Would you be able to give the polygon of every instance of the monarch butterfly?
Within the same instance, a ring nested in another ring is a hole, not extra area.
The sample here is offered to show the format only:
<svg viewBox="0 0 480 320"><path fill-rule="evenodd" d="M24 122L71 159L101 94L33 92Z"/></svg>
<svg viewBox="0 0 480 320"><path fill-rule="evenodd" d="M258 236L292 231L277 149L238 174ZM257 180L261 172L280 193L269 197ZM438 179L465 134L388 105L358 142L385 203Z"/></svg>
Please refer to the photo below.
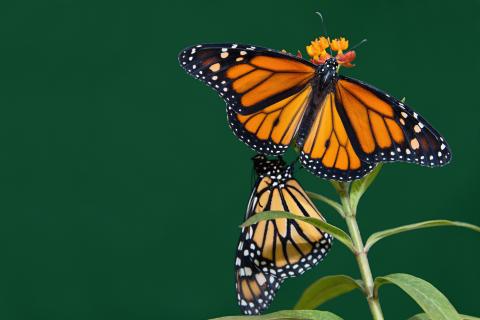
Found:
<svg viewBox="0 0 480 320"><path fill-rule="evenodd" d="M448 145L442 136L417 113L400 101L386 93L364 82L337 74L338 61L331 57L323 64L317 65L296 56L266 48L229 43L225 44L201 44L187 48L179 54L180 65L191 75L204 82L217 91L227 104L227 113L230 126L237 137L257 152L267 155L282 155L291 143L295 143L300 149L300 161L311 173L326 179L347 181L359 178L371 171L378 162L405 161L431 167L442 166L450 161L451 155Z"/></svg>
<svg viewBox="0 0 480 320"><path fill-rule="evenodd" d="M332 236L302 221L292 220L282 218L268 221L261 221L242 230L237 251L235 266L236 286L238 302L241 309L245 314L258 314L268 307L280 285L285 278L294 277L300 275L321 261L331 248ZM258 213L266 211L286 211L300 216L313 217L325 220L316 208L300 185L292 176L292 166L287 166L281 158L274 160L269 160L263 155L258 155L253 158L255 171L258 176L249 201L246 213L246 219Z"/></svg>

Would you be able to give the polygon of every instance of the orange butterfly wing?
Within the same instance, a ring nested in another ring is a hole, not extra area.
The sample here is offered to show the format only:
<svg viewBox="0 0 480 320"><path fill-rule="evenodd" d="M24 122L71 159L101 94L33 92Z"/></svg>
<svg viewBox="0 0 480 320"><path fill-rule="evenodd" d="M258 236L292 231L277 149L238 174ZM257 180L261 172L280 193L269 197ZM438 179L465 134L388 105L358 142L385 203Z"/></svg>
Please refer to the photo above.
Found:
<svg viewBox="0 0 480 320"><path fill-rule="evenodd" d="M236 135L244 142L258 152L265 154L282 154L291 142L300 124L311 97L312 89L310 81L315 76L315 66L309 62L290 55L269 49L237 44L220 44L218 45L199 45L185 49L179 56L180 64L188 73L204 82L217 91L227 104L227 113L230 125Z"/></svg>
<svg viewBox="0 0 480 320"><path fill-rule="evenodd" d="M317 175L327 179L345 180L345 181L359 178L373 169L375 165L362 161L353 147L351 139L339 114L340 105L336 99L334 92L330 92L326 96L316 115L305 140L302 149L300 159L302 163L308 170Z"/></svg>
<svg viewBox="0 0 480 320"><path fill-rule="evenodd" d="M339 80L326 96L313 119L311 126L302 145L301 162L308 170L317 175L328 179L345 180L358 179L373 169L378 162L402 161L416 163L427 166L441 166L447 164L451 158L449 148L443 137L423 118L403 103L395 99L389 95L363 82L339 75Z"/></svg>
<svg viewBox="0 0 480 320"><path fill-rule="evenodd" d="M338 75L324 87L330 92L313 92L322 76L316 73L317 66L291 55L264 48L233 44L199 45L185 49L179 56L180 63L187 72L214 88L227 103L227 113L229 124L236 135L257 152L268 155L283 154L299 132L298 144L302 148L301 161L312 173L327 179L348 180L359 178L369 172L378 162L399 161L412 162L427 166L442 166L450 161L451 153L445 140L419 115L404 104L385 93L361 81ZM313 97L320 95L327 97L317 106L312 105Z"/></svg>
<svg viewBox="0 0 480 320"><path fill-rule="evenodd" d="M238 304L243 313L248 315L259 314L263 311L268 308L272 301L283 280L278 278L275 276L264 272L253 263L250 259L240 258L243 252L238 252L237 255L237 261L235 275L235 280ZM242 251L244 248L239 248L238 250Z"/></svg>
<svg viewBox="0 0 480 320"><path fill-rule="evenodd" d="M257 266L267 273L273 274L280 278L293 277L298 276L321 261L330 247L332 236L304 222L281 218L267 221L261 221L252 226L245 228L245 252L252 258ZM263 177L257 184L249 204L248 217L264 211L284 211L305 217L312 217L325 220L298 182L291 177L282 182L268 177Z"/></svg>
<svg viewBox="0 0 480 320"><path fill-rule="evenodd" d="M235 112L231 106L227 106L227 115L230 126L236 135L244 142L258 152L263 154L274 155L281 154L286 151L297 131L309 104L312 91L311 85L307 85L303 90L290 96L259 111L248 115L243 115Z"/></svg>
<svg viewBox="0 0 480 320"><path fill-rule="evenodd" d="M369 85L357 80L341 76L336 86L336 98L341 106L339 113L350 137L355 150L361 159L367 162L376 162L403 161L416 163L427 166L441 166L447 164L451 158L449 147L444 139L426 120L403 103L395 99L389 95Z"/></svg>

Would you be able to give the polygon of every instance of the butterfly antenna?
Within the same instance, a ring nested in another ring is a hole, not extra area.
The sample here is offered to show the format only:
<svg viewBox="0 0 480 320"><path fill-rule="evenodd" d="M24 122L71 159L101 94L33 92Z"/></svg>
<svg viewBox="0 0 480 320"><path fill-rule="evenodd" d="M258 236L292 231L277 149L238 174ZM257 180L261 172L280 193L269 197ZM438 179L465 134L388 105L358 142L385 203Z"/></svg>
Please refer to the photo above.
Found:
<svg viewBox="0 0 480 320"><path fill-rule="evenodd" d="M329 41L330 41L327 31L327 30L326 26L325 21L322 14L321 13L317 11L316 14L320 17L322 25L323 32ZM329 45L329 51L331 56L333 56L332 50Z"/></svg>
<svg viewBox="0 0 480 320"><path fill-rule="evenodd" d="M367 42L367 39L364 39L362 40L351 48L350 51L352 51L361 45Z"/></svg>

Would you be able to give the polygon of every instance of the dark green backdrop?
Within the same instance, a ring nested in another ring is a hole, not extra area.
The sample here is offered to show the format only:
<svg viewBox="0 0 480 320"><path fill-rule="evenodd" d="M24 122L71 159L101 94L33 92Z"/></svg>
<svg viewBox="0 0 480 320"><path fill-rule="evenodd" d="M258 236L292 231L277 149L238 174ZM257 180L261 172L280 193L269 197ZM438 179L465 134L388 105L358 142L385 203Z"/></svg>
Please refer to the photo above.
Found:
<svg viewBox="0 0 480 320"><path fill-rule="evenodd" d="M475 0L453 1L232 1L25 1L0 4L0 319L200 319L237 313L233 280L234 251L250 188L250 150L234 137L227 126L223 102L210 89L186 75L178 65L176 55L183 47L200 42L234 41L296 51L321 33L320 21L313 11L322 10L332 36L346 35L354 43L366 37L370 42L358 49L357 68L342 71L402 97L446 136L453 150L453 163L442 169L429 169L407 164L387 164L359 208L359 221L365 234L386 228L427 219L447 218L480 224L479 201L480 113L478 99L479 2ZM441 289L461 312L479 315L480 260L479 255L480 237L469 230L451 228L421 231L397 236L375 246L370 256L375 275L404 271L425 278ZM303 276L285 283L270 310L288 309L306 286L320 276L341 273L357 274L353 257L338 243L323 264ZM381 301L388 319L405 319L419 310L412 301L392 286L383 288ZM322 306L348 319L368 319L368 309L360 293L355 292ZM332 195L329 184L302 171L298 176L307 188ZM343 226L332 210L319 204L329 221Z"/></svg>

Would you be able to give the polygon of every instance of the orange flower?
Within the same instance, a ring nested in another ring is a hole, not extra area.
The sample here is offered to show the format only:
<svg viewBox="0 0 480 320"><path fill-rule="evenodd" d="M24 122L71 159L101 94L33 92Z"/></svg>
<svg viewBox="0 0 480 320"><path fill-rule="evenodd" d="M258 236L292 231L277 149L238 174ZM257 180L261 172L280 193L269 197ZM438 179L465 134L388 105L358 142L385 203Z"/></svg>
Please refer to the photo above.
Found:
<svg viewBox="0 0 480 320"><path fill-rule="evenodd" d="M310 61L315 64L323 64L332 56L326 52L326 49L330 47L334 51L338 51L335 57L339 65L346 67L351 67L355 66L352 63L356 56L355 52L352 50L344 53L343 51L348 49L349 42L346 38L342 37L331 40L322 36L312 41L310 45L306 47L307 52L311 59Z"/></svg>
<svg viewBox="0 0 480 320"><path fill-rule="evenodd" d="M336 39L331 40L330 47L331 45L331 49L338 52L338 54L343 54L343 50L346 50L348 47L348 39L347 41L344 37L340 37L340 39Z"/></svg>
<svg viewBox="0 0 480 320"><path fill-rule="evenodd" d="M321 60L325 59L328 54L327 54L326 50L329 46L329 40L323 36L318 38L313 41L311 41L311 45L307 46L306 49L309 56L314 60Z"/></svg>
<svg viewBox="0 0 480 320"><path fill-rule="evenodd" d="M336 58L338 63L342 66L345 67L354 67L355 65L351 63L355 59L356 55L355 51L351 50L352 51L349 51L344 54L337 54Z"/></svg>

